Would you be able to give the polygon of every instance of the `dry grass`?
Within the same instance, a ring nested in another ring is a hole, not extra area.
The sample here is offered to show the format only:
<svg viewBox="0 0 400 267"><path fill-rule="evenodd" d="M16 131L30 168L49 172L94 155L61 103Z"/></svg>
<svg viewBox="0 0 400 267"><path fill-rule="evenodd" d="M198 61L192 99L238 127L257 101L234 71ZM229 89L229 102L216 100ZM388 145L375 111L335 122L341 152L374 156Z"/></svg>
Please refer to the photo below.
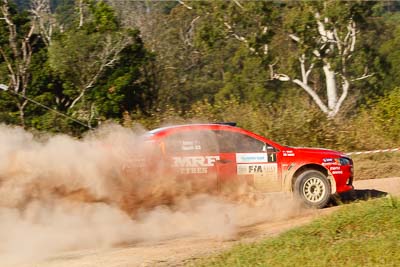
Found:
<svg viewBox="0 0 400 267"><path fill-rule="evenodd" d="M368 154L356 155L352 156L354 162L355 168L355 179L357 180L372 179L381 178L396 177L400 177L400 152L389 152L385 153L380 153Z"/></svg>

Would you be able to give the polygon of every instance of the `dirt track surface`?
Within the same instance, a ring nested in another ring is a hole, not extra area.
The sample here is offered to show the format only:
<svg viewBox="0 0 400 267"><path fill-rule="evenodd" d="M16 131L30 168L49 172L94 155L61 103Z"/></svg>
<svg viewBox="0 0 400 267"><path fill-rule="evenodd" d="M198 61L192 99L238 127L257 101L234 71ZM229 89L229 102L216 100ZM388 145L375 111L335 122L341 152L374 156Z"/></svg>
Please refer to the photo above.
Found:
<svg viewBox="0 0 400 267"><path fill-rule="evenodd" d="M90 250L83 250L62 254L40 262L18 265L18 267L38 266L43 267L103 267L160 266L181 266L193 259L209 255L229 248L238 243L251 242L259 240L268 237L277 235L291 228L309 223L316 218L330 213L341 207L332 207L320 210L308 210L296 215L292 217L269 221L263 221L248 225L243 225L237 228L236 234L229 238L219 238L214 236L206 237L183 237L155 242L125 244L118 247L113 248ZM356 192L359 198L366 198L376 196L380 196L385 193L396 195L400 195L400 178L387 178L385 179L377 179L357 181L355 183Z"/></svg>
<svg viewBox="0 0 400 267"><path fill-rule="evenodd" d="M399 196L400 194L400 177L394 177L390 178L378 179L374 179L355 181L354 185L356 190L375 190L385 192L394 195Z"/></svg>

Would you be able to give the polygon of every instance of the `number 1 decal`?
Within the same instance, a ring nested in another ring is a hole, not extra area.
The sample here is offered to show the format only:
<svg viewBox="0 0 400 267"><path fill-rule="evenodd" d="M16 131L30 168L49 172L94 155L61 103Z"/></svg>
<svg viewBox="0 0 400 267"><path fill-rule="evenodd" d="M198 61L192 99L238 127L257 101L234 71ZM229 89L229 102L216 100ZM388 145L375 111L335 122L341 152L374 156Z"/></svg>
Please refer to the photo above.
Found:
<svg viewBox="0 0 400 267"><path fill-rule="evenodd" d="M276 154L274 153L270 154L269 155L269 162L276 162Z"/></svg>

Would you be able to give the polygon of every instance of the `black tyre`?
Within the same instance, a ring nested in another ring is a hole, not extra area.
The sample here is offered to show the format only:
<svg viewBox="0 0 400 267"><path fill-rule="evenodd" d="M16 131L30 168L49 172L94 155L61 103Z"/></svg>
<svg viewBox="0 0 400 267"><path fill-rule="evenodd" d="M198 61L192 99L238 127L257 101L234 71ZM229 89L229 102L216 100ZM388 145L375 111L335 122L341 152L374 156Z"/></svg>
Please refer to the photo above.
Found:
<svg viewBox="0 0 400 267"><path fill-rule="evenodd" d="M326 206L330 199L331 193L331 187L330 183L325 174L315 170L309 170L300 174L297 178L295 182L294 189L295 193L303 202L306 206L314 208L322 208Z"/></svg>

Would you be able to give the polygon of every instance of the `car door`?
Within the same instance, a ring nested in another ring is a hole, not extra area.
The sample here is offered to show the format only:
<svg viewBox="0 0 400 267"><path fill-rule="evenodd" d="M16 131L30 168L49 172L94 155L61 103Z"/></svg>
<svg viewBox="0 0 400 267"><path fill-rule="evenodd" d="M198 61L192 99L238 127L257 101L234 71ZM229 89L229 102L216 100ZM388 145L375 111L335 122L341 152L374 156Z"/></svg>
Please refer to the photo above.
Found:
<svg viewBox="0 0 400 267"><path fill-rule="evenodd" d="M220 159L217 160L216 167L220 189L227 188L231 188L232 185L237 186L245 185L261 191L268 192L280 191L282 187L279 177L279 167L277 157L277 150L272 146L258 139L243 133L224 130L214 131L217 140Z"/></svg>
<svg viewBox="0 0 400 267"><path fill-rule="evenodd" d="M194 192L211 192L217 190L217 174L215 165L216 161L220 159L215 138L212 132L207 130L197 130L195 131L181 131L173 133L164 138L162 142L165 159L169 168L173 173L177 182L177 186L183 190Z"/></svg>

